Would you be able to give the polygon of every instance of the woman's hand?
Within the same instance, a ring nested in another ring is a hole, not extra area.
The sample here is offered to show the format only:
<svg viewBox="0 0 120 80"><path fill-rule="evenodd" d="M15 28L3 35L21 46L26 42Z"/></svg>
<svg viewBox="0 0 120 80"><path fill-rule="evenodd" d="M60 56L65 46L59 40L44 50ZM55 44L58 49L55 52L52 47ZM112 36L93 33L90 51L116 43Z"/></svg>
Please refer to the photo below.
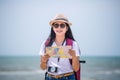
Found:
<svg viewBox="0 0 120 80"><path fill-rule="evenodd" d="M71 58L76 57L76 55L75 50L69 49L68 53L73 57Z"/></svg>
<svg viewBox="0 0 120 80"><path fill-rule="evenodd" d="M79 70L80 66L79 61L79 57L76 56L75 50L69 49L69 51L68 51L71 56L72 56L72 67L75 72L77 72Z"/></svg>
<svg viewBox="0 0 120 80"><path fill-rule="evenodd" d="M47 63L48 60L50 56L48 54L44 54L46 55L42 56L41 62L46 63Z"/></svg>
<svg viewBox="0 0 120 80"><path fill-rule="evenodd" d="M44 71L47 67L47 62L50 56L47 54L43 55L45 56L41 56L41 62L40 66Z"/></svg>

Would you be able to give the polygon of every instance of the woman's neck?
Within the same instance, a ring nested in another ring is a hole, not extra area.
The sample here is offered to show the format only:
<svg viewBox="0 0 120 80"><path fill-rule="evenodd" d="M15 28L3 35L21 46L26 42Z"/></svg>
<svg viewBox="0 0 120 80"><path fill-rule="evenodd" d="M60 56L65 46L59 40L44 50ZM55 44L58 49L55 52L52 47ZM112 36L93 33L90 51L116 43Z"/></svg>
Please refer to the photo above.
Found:
<svg viewBox="0 0 120 80"><path fill-rule="evenodd" d="M65 36L56 36L55 41L57 45L62 45L63 41L64 43Z"/></svg>

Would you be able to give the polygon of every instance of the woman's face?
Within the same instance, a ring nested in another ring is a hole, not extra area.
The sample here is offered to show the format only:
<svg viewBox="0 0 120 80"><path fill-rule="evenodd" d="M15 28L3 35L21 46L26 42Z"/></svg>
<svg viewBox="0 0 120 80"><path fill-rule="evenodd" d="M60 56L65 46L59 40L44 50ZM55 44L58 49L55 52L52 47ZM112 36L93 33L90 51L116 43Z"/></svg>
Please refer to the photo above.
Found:
<svg viewBox="0 0 120 80"><path fill-rule="evenodd" d="M54 22L52 26L53 28L54 33L55 31L56 36L64 36L66 32L68 29L67 25L63 22L55 22L55 24Z"/></svg>

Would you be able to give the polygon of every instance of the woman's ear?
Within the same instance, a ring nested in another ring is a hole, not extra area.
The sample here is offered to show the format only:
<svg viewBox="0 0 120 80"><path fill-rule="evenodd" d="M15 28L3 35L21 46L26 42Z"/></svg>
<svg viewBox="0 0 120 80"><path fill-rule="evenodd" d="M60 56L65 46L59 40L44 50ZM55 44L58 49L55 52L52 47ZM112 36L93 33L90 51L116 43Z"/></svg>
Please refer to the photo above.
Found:
<svg viewBox="0 0 120 80"><path fill-rule="evenodd" d="M68 27L66 27L66 33L68 31Z"/></svg>

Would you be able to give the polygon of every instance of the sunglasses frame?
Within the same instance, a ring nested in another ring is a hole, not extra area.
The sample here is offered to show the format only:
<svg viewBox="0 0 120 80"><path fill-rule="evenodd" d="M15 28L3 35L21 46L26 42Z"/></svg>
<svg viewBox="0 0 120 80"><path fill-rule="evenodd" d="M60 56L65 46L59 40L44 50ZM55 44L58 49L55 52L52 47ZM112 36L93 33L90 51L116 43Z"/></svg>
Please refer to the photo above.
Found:
<svg viewBox="0 0 120 80"><path fill-rule="evenodd" d="M59 23L54 23L51 25L55 28L59 28L58 27L62 28L62 29L66 27L66 24L65 23L57 24Z"/></svg>

